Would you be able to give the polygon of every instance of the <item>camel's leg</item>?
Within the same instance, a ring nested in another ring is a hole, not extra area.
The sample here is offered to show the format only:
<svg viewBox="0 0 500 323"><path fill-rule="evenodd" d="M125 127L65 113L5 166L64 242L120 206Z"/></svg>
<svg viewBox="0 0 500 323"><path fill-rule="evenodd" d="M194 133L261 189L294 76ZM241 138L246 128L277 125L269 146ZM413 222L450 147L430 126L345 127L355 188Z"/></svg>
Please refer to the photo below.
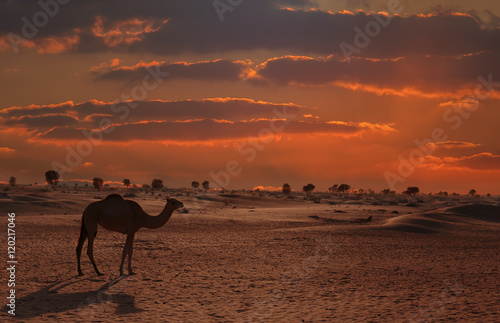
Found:
<svg viewBox="0 0 500 323"><path fill-rule="evenodd" d="M134 235L132 235L132 238L130 242L128 254L128 269L129 275L135 275L135 274L132 269L131 262L133 251L133 245Z"/></svg>
<svg viewBox="0 0 500 323"><path fill-rule="evenodd" d="M126 255L129 254L129 250L131 249L135 233L128 233L122 254L122 258L120 266L120 275L122 276L124 275L123 271L123 267ZM129 263L129 272L130 270L130 261Z"/></svg>
<svg viewBox="0 0 500 323"><path fill-rule="evenodd" d="M98 271L93 255L93 245L95 237L97 233L97 231L94 232L88 232L88 248L87 253L91 261L97 275L102 276L103 274Z"/></svg>
<svg viewBox="0 0 500 323"><path fill-rule="evenodd" d="M84 244L88 234L83 221L83 217L82 219L81 230L79 239L78 244L76 248L77 257L78 271L78 275L83 275L83 273L81 269L81 265L80 261L81 257L81 253L83 245Z"/></svg>

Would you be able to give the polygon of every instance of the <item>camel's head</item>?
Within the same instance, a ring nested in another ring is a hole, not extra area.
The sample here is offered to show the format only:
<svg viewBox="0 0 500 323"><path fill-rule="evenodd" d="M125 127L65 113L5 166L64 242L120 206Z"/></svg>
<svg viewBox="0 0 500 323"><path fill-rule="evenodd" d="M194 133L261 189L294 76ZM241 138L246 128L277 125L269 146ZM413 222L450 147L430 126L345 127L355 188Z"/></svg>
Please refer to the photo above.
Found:
<svg viewBox="0 0 500 323"><path fill-rule="evenodd" d="M169 198L168 200L167 198L167 203L172 205L176 209L183 208L184 206L185 205L181 202L175 199L171 198Z"/></svg>

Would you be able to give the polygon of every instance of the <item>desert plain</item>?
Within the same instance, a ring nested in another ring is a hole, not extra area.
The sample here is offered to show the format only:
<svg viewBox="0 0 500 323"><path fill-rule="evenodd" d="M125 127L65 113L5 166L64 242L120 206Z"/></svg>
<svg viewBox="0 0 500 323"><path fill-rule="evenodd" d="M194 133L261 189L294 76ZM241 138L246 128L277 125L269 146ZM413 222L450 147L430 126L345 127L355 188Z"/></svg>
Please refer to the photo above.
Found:
<svg viewBox="0 0 500 323"><path fill-rule="evenodd" d="M116 192L79 189L59 189L55 191L38 188L22 187L3 192L0 197L0 232L5 268L7 260L8 213L15 213L15 316L8 314L9 272L4 268L1 273L3 303L0 320L23 322L347 322L500 322L500 238L500 199L496 197L451 197L421 196L414 205L405 196L363 195L331 195L317 191L309 201L300 193L236 191L230 192L194 192L171 189L158 192L118 192L137 202L152 216L161 213L167 196L183 201L185 208L175 211L167 224L157 230L142 228L135 236L133 262L135 276L120 276L118 271L125 235L99 228L95 242L94 255L102 276L96 275L86 254L86 243L82 257L83 276L78 276L75 253L83 210L89 204Z"/></svg>

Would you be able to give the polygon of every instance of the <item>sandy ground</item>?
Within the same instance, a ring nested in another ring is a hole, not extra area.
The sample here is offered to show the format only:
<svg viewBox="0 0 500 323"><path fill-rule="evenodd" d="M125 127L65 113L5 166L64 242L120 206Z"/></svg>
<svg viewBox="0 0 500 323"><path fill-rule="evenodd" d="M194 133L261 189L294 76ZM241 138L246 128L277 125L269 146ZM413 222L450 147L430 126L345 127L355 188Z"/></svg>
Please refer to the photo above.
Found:
<svg viewBox="0 0 500 323"><path fill-rule="evenodd" d="M286 198L281 194L257 196L249 193L224 194L202 193L188 197L179 192L167 192L185 203L188 213L176 212L165 226L155 230L142 228L136 235L133 262L136 276L117 276L125 236L100 228L96 239L95 256L98 267L106 276L96 276L85 252L82 256L84 276L77 276L75 251L83 208L98 197L105 197L108 192L44 192L24 190L12 190L0 196L0 240L6 250L8 212L16 213L16 316L7 315L7 307L3 306L0 320L29 321L96 321L100 322L141 321L178 322L417 322L445 321L450 322L500 322L500 252L500 203L494 199L478 201L471 198L451 199L426 198L416 207L408 207L403 197L364 197L359 199L323 196L319 203L304 200L299 194L294 198ZM138 194L134 199L148 212L157 215L165 203L164 196ZM9 295L7 270L1 270L3 300Z"/></svg>

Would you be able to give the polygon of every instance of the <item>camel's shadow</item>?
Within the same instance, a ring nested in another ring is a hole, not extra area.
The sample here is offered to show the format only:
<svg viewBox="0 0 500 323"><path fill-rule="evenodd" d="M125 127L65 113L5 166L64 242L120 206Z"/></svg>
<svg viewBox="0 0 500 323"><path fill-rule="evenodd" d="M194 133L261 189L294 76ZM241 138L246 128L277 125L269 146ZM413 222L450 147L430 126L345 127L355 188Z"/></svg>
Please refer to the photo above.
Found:
<svg viewBox="0 0 500 323"><path fill-rule="evenodd" d="M84 281L85 279L76 280L73 278L64 280L60 282L53 283L37 291L16 300L16 313L15 318L23 319L36 317L45 314L51 314L60 313L72 310L78 310L76 314L83 320L93 321L96 316L104 312L109 312L109 303L113 303L117 305L115 309L114 315L127 314L144 311L136 307L134 297L123 292L123 286L118 286L119 282L124 280L125 276L118 276L103 285L98 289L94 291L79 292L71 293L61 293L58 291L65 287ZM5 306L4 307L5 312L10 309Z"/></svg>

